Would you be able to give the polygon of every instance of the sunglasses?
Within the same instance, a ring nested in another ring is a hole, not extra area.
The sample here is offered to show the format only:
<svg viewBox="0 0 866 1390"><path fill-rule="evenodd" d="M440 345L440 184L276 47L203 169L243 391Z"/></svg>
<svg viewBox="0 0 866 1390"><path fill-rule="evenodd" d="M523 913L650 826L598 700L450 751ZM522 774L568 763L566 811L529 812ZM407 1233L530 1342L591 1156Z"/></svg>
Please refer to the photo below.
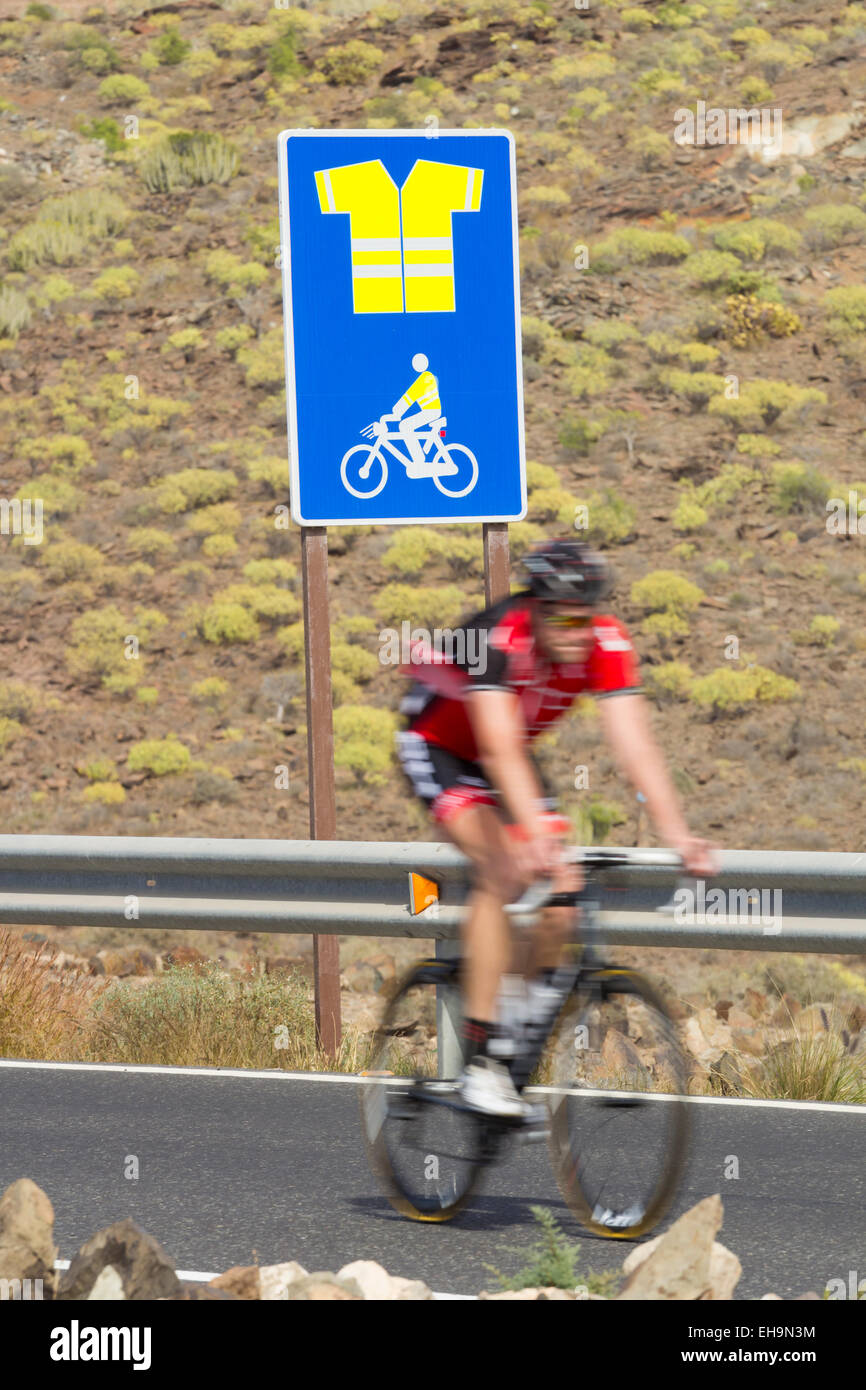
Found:
<svg viewBox="0 0 866 1390"><path fill-rule="evenodd" d="M543 613L542 617L545 624L554 627L574 629L588 628L592 621L592 614L580 615L557 612Z"/></svg>

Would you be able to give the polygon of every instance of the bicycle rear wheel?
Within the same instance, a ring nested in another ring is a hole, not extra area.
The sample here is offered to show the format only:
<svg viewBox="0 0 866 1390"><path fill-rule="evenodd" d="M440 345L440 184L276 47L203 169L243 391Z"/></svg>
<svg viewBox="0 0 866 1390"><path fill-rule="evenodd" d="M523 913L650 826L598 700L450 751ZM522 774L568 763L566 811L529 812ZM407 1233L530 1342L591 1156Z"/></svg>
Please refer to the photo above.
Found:
<svg viewBox="0 0 866 1390"><path fill-rule="evenodd" d="M613 1238L635 1238L651 1230L668 1210L678 1186L687 1151L689 1112L685 1098L688 1070L676 1030L656 989L636 971L602 966L584 976L565 1007L550 1050L546 1075L554 1089L548 1099L551 1112L550 1150L553 1167L564 1198L578 1219L594 1233Z"/></svg>
<svg viewBox="0 0 866 1390"><path fill-rule="evenodd" d="M446 1014L454 1018L459 1014L458 962L423 961L411 970L390 1001L374 1039L372 1062L365 1072L360 1098L363 1135L370 1165L390 1202L402 1214L418 1221L443 1222L457 1214L474 1190L485 1161L485 1122L461 1104L457 1086L463 1059L446 1039Z"/></svg>

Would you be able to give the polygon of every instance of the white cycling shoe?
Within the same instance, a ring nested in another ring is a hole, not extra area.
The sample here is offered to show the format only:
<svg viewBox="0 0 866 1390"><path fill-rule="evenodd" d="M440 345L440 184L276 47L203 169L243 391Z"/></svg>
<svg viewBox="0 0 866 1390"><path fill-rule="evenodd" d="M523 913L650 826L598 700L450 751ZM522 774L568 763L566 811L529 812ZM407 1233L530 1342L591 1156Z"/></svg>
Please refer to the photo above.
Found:
<svg viewBox="0 0 866 1390"><path fill-rule="evenodd" d="M517 1119L526 1118L530 1108L517 1091L507 1067L502 1063L486 1056L475 1056L465 1068L460 1079L460 1094L467 1105L485 1114Z"/></svg>

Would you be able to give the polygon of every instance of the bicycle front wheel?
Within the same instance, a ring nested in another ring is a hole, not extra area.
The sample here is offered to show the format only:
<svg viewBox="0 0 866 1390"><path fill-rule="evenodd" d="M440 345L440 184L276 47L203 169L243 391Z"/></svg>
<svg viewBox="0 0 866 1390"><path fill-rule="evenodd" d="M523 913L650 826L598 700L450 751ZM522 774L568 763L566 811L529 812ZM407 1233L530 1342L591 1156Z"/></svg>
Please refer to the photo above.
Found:
<svg viewBox="0 0 866 1390"><path fill-rule="evenodd" d="M564 1010L552 1046L546 1078L552 1087L548 1100L551 1112L550 1148L553 1167L562 1193L572 1211L591 1232L612 1238L635 1238L649 1232L666 1213L676 1193L687 1152L689 1110L685 1097L688 1069L675 1027L656 989L636 971L602 966L584 976Z"/></svg>
<svg viewBox="0 0 866 1390"><path fill-rule="evenodd" d="M485 1160L485 1121L463 1105L457 1087L463 1059L459 1046L460 997L457 962L428 960L411 969L389 1004L374 1039L372 1059L360 1091L362 1128L370 1166L395 1210L418 1221L442 1222L451 1218L464 1206L475 1187Z"/></svg>

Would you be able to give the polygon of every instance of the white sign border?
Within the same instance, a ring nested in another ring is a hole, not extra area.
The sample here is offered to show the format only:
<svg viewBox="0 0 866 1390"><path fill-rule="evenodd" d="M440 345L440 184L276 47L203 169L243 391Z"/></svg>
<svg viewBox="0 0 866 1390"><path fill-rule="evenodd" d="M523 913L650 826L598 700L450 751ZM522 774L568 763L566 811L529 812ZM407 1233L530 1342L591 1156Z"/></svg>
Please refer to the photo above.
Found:
<svg viewBox="0 0 866 1390"><path fill-rule="evenodd" d="M527 501L521 315L515 145L513 132L502 128L439 129L433 136L425 129L370 129L290 128L280 132L277 138L278 156L280 240L282 278L286 397L289 451L290 509L292 519L301 527L332 527L364 525L454 525L513 522L526 519ZM512 259L515 314L515 361L517 370L518 458L520 476L521 510L517 514L439 517L378 517L331 520L307 520L300 515L298 503L300 498L296 384L294 368L287 146L292 137L390 137L422 136L432 141L442 136L504 136L509 144L512 226Z"/></svg>

